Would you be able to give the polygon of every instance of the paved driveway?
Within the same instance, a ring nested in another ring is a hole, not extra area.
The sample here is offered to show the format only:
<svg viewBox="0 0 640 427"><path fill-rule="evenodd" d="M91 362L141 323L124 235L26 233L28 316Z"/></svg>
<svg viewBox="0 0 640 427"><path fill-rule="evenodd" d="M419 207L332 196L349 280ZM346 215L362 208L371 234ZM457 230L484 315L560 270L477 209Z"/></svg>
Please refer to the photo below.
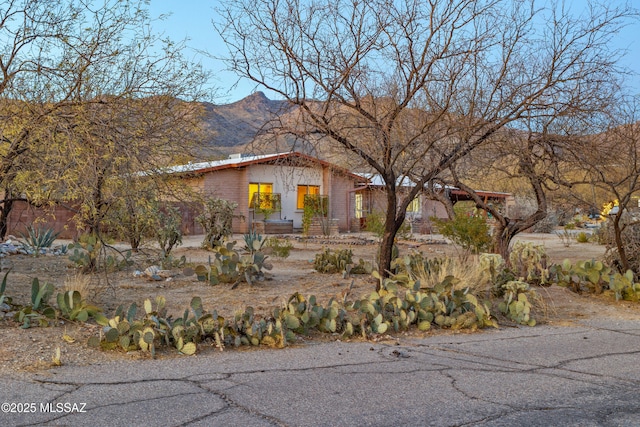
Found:
<svg viewBox="0 0 640 427"><path fill-rule="evenodd" d="M403 340L401 346L393 343L318 343L278 350L246 351L229 350L224 352L170 360L126 361L90 367L62 367L37 374L3 379L0 394L3 408L22 412L0 413L0 425L201 426L496 426L621 426L640 425L640 323L630 321L598 320L575 327L506 328L494 331Z"/></svg>

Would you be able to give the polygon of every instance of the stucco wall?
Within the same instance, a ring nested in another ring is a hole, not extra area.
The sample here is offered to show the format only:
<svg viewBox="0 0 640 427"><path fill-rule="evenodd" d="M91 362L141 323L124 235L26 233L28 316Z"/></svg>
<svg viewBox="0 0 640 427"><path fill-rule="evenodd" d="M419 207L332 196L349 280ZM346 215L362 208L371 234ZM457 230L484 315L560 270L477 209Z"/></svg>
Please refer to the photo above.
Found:
<svg viewBox="0 0 640 427"><path fill-rule="evenodd" d="M349 218L354 216L355 197L354 193L348 191L354 188L354 181L345 175L339 174L333 174L331 177L331 187L330 204L331 218L339 220L337 222L339 231L344 232L348 230L349 226L348 222Z"/></svg>
<svg viewBox="0 0 640 427"><path fill-rule="evenodd" d="M271 218L293 220L293 224L294 228L301 228L303 212L301 209L297 209L297 185L316 185L320 186L320 194L327 194L326 188L323 184L321 167L299 167L280 165L253 165L247 169L247 179L244 191L245 197L245 204L248 204L248 187L249 183L273 183L273 192L281 194L281 198L282 210L280 214L274 213ZM254 217L247 206L247 213L250 218L248 222ZM259 214L255 214L255 220L262 220L263 216Z"/></svg>

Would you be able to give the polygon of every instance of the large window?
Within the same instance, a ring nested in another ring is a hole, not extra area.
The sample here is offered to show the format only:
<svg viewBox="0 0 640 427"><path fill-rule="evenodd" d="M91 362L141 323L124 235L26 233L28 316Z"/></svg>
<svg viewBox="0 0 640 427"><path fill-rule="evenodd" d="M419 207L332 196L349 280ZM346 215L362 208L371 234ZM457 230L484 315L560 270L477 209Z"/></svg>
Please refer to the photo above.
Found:
<svg viewBox="0 0 640 427"><path fill-rule="evenodd" d="M320 194L320 186L314 185L298 185L297 190L297 209L304 209L304 203L305 195L316 195L316 196Z"/></svg>
<svg viewBox="0 0 640 427"><path fill-rule="evenodd" d="M407 211L409 213L414 213L416 214L421 212L420 200L420 196L419 196L415 198L408 204Z"/></svg>
<svg viewBox="0 0 640 427"><path fill-rule="evenodd" d="M365 211L364 210L363 199L363 195L360 193L356 193L355 196L355 214L356 218L362 218L366 215L364 215Z"/></svg>
<svg viewBox="0 0 640 427"><path fill-rule="evenodd" d="M263 208L271 208L271 199L268 197L260 197L260 195L269 194L273 193L273 183L249 183L249 208L257 208L255 207ZM256 206L256 204L260 204L260 206ZM263 207L262 204L267 204Z"/></svg>

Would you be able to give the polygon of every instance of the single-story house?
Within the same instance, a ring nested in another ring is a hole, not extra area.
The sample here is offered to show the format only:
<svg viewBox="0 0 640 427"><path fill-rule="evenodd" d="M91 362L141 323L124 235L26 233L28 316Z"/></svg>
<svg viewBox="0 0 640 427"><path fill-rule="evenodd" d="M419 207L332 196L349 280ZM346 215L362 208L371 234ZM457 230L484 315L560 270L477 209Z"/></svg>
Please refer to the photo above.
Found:
<svg viewBox="0 0 640 427"><path fill-rule="evenodd" d="M384 183L380 175L370 174L359 174L367 179L367 184L355 190L354 206L350 220L351 231L355 231L363 229L366 223L366 217L373 212L384 212L386 208L386 200ZM411 224L413 232L420 233L432 233L432 228L430 218L448 219L447 210L442 202L428 198L426 194L422 192L408 205L406 219ZM515 197L510 193L476 190L476 194L480 195L484 200L493 203L498 206L508 214L515 205ZM472 200L468 193L456 187L446 186L443 190L445 194L453 203ZM416 185L408 179L398 181L397 185L398 191L408 191Z"/></svg>
<svg viewBox="0 0 640 427"><path fill-rule="evenodd" d="M289 232L302 229L305 194L329 199L327 217L332 220L338 231L349 231L348 208L354 206L355 200L354 189L366 183L367 179L338 166L299 152L288 152L262 155L231 155L228 159L198 163L191 163L170 168L165 172L179 178L203 196L220 198L237 203L236 213L239 217L233 220L233 229L235 233L245 233L253 229L264 232L264 219L275 225L279 223L283 226L274 228L275 232ZM195 220L195 215L183 211L183 231L188 234L198 234L203 232L201 227Z"/></svg>
<svg viewBox="0 0 640 427"><path fill-rule="evenodd" d="M384 186L379 176L354 173L336 165L299 152L258 155L231 155L227 159L168 167L165 172L204 196L220 198L237 203L236 216L232 224L234 233L245 233L251 230L269 234L268 226L276 233L286 233L302 230L306 195L320 199L332 232L360 231L365 224L367 215L376 211L384 212L385 206ZM9 219L9 233L14 233L37 221L62 233L60 237L76 237L79 232L72 220L74 210L63 206L56 206L45 211L31 206L23 201L15 204ZM447 218L447 213L443 204L420 194L408 208L407 217L412 226L414 232L427 233L431 231L429 217ZM203 229L196 219L201 209L200 205L175 202L181 207L183 234L203 234ZM486 191L481 190L478 194L508 210L515 202L512 194ZM469 195L455 187L447 187L444 191L453 202L470 200ZM399 192L404 188L409 188L414 184L407 182L398 184ZM309 234L321 234L324 230L314 229Z"/></svg>

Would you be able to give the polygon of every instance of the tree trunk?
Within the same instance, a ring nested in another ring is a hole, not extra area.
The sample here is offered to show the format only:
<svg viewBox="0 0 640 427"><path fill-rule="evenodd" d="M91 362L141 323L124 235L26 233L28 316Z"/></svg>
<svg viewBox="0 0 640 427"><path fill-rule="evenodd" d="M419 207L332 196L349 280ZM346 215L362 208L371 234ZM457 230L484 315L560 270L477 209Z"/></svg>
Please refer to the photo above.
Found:
<svg viewBox="0 0 640 427"><path fill-rule="evenodd" d="M8 230L9 215L10 215L13 205L13 200L5 200L0 209L0 240L4 240L7 234Z"/></svg>
<svg viewBox="0 0 640 427"><path fill-rule="evenodd" d="M623 273L629 270L629 262L627 257L625 248L624 243L622 237L622 230L620 225L620 221L622 209L621 208L613 221L613 226L615 242L618 253L620 264L619 268L621 273Z"/></svg>
<svg viewBox="0 0 640 427"><path fill-rule="evenodd" d="M387 190L387 208L385 220L385 227L380 246L380 250L378 262L378 271L381 277L385 278L389 276L393 254L393 249L397 233L401 226L405 218L404 211L398 213L397 204L397 197L395 191L395 187ZM376 290L380 290L381 284L377 283Z"/></svg>
<svg viewBox="0 0 640 427"><path fill-rule="evenodd" d="M516 226L517 223L510 222L508 218L504 218L506 221L498 221L497 225L495 226L493 238L493 252L502 256L506 263L509 263L510 244L512 240L519 232L519 227Z"/></svg>

